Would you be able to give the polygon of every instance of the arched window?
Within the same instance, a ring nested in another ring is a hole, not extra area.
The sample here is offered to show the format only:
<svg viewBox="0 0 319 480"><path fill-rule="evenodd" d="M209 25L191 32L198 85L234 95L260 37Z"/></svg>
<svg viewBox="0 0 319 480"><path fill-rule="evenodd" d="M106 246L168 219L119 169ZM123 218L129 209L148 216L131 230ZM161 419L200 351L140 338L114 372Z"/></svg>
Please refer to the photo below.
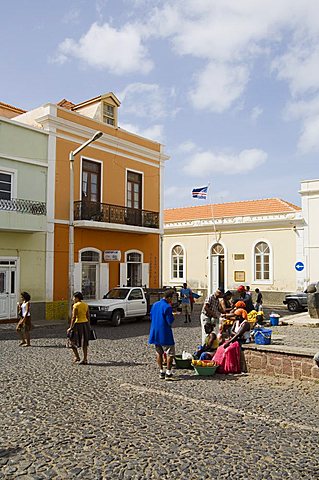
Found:
<svg viewBox="0 0 319 480"><path fill-rule="evenodd" d="M211 253L213 255L224 255L224 249L222 245L217 243L212 246Z"/></svg>
<svg viewBox="0 0 319 480"><path fill-rule="evenodd" d="M270 249L267 243L262 241L256 244L254 249L255 275L255 281L261 280L262 281L266 280L270 280Z"/></svg>
<svg viewBox="0 0 319 480"><path fill-rule="evenodd" d="M172 279L177 280L183 280L185 276L184 273L185 273L184 260L185 259L183 247L179 245L177 245L173 247L171 257L171 263Z"/></svg>

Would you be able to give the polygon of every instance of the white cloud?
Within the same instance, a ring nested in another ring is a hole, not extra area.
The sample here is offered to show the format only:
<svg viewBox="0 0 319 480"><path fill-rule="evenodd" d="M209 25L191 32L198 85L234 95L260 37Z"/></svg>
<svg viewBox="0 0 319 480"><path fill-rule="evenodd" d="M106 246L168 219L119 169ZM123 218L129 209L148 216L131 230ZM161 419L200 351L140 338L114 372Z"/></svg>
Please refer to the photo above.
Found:
<svg viewBox="0 0 319 480"><path fill-rule="evenodd" d="M196 76L196 86L190 93L190 98L194 107L198 109L208 109L214 112L220 113L226 110L242 95L249 78L248 69L243 66L234 66L223 64L217 64L211 61L205 69Z"/></svg>
<svg viewBox="0 0 319 480"><path fill-rule="evenodd" d="M310 93L318 91L319 85L319 71L318 67L319 61L319 46L310 42L307 47L301 46L298 44L293 46L288 52L281 56L276 58L273 63L273 68L277 73L279 79L287 81L292 95L295 97L301 94Z"/></svg>
<svg viewBox="0 0 319 480"><path fill-rule="evenodd" d="M94 67L107 70L114 74L120 75L135 72L146 74L153 68L153 62L149 59L147 49L143 44L141 35L137 26L132 24L127 24L117 30L107 23L100 26L95 22L87 32L77 41L70 38L65 39L58 47L58 52L56 56L56 61L62 63L72 57L79 59L88 65Z"/></svg>
<svg viewBox="0 0 319 480"><path fill-rule="evenodd" d="M183 153L181 154L188 153L192 152L196 150L197 150L197 148L196 144L192 141L188 140L178 146L176 151L178 152L176 153Z"/></svg>
<svg viewBox="0 0 319 480"><path fill-rule="evenodd" d="M130 84L121 92L118 95L122 102L122 109L125 114L131 114L137 117L142 117L156 119L163 118L171 114L171 106L169 102L169 98L171 94L157 84L137 83Z"/></svg>
<svg viewBox="0 0 319 480"><path fill-rule="evenodd" d="M298 143L298 147L299 151L303 154L307 154L313 152L319 152L319 113L318 115L310 117L304 120L301 134Z"/></svg>
<svg viewBox="0 0 319 480"><path fill-rule="evenodd" d="M263 110L260 106L256 106L251 110L250 117L252 122L255 123L256 123L258 118L262 115L263 111Z"/></svg>
<svg viewBox="0 0 319 480"><path fill-rule="evenodd" d="M164 139L164 126L160 124L155 124L145 128L142 128L134 124L130 123L121 123L120 128L136 134L151 140L156 141L160 143L163 143Z"/></svg>
<svg viewBox="0 0 319 480"><path fill-rule="evenodd" d="M184 169L185 173L194 177L202 178L207 177L211 178L217 173L222 173L227 175L236 174L244 174L252 171L265 162L268 156L267 153L259 149L246 149L237 154L219 152L215 152L210 150L204 151L198 151L187 159Z"/></svg>

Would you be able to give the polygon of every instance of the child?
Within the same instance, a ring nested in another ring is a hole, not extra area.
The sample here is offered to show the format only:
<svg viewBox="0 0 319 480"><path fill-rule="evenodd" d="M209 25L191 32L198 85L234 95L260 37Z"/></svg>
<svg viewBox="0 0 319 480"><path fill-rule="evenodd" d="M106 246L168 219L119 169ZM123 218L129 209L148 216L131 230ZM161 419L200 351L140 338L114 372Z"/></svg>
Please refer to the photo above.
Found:
<svg viewBox="0 0 319 480"><path fill-rule="evenodd" d="M216 334L215 334L213 325L210 323L208 323L204 325L206 336L205 340L204 345L199 346L197 350L193 355L195 359L206 360L210 360L213 356L219 344Z"/></svg>

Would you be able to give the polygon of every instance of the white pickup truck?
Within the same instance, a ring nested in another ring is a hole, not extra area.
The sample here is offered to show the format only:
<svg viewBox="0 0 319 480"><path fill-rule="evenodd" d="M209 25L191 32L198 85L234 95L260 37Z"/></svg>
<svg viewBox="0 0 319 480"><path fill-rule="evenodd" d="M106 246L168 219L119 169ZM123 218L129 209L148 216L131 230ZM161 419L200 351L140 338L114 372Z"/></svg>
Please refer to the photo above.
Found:
<svg viewBox="0 0 319 480"><path fill-rule="evenodd" d="M99 320L109 320L113 326L119 326L124 318L144 317L147 313L147 302L144 291L141 287L125 287L121 288L114 288L107 293L103 299L99 300L91 300L87 301L89 308L91 323L94 324Z"/></svg>

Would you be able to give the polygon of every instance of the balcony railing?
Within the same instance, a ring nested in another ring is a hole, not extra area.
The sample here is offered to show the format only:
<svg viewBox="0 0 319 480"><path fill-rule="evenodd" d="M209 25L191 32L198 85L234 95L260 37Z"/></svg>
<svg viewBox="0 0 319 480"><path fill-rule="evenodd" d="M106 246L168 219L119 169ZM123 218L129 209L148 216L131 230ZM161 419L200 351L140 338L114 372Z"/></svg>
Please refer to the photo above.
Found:
<svg viewBox="0 0 319 480"><path fill-rule="evenodd" d="M40 215L46 215L46 202L41 202L36 201L21 199L14 199L8 200L4 199L0 199L0 211L8 211L21 213L25 214Z"/></svg>
<svg viewBox="0 0 319 480"><path fill-rule="evenodd" d="M96 202L84 202L78 201L74 203L74 220L86 220L136 226L159 229L159 213L157 212L148 211L120 206Z"/></svg>

